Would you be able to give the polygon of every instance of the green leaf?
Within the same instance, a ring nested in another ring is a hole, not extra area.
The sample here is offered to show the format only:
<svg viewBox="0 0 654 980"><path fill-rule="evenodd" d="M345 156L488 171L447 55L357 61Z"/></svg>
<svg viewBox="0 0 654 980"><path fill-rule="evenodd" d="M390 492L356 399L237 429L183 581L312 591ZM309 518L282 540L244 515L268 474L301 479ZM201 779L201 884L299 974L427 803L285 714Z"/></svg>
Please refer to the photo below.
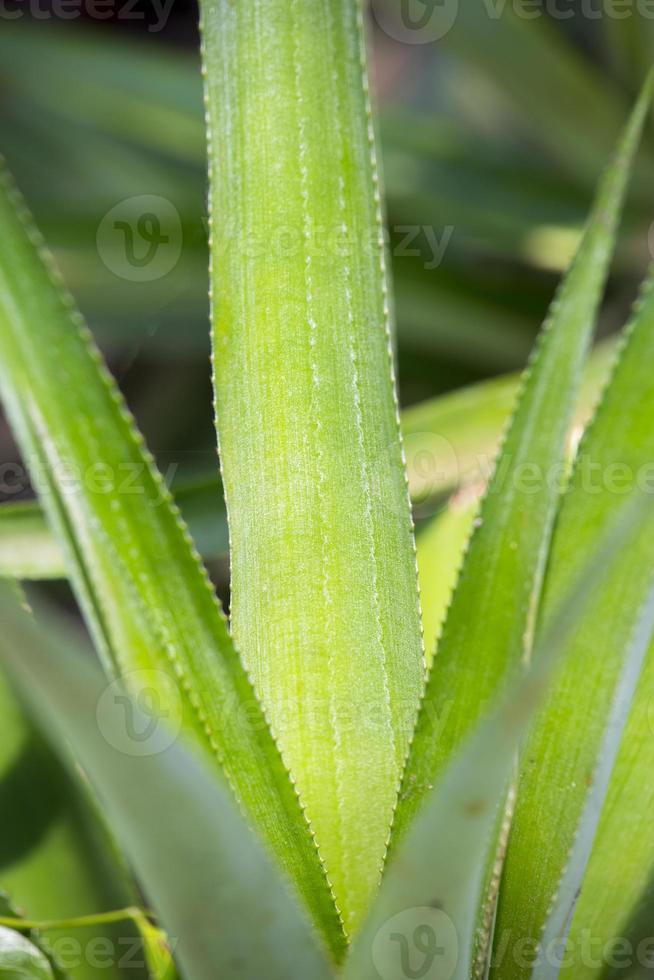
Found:
<svg viewBox="0 0 654 980"><path fill-rule="evenodd" d="M645 507L643 499L624 501L618 516L584 566L537 645L533 664L497 700L486 719L475 725L468 738L447 764L418 815L397 846L366 924L355 941L343 975L345 980L406 980L410 967L425 976L467 980L472 974L473 941L481 890L484 883L489 837L494 835L511 774L516 749L549 688L578 623L587 611L593 592L634 544ZM654 615L654 600L648 614Z"/></svg>
<svg viewBox="0 0 654 980"><path fill-rule="evenodd" d="M584 359L608 269L615 230L630 167L650 98L650 79L634 111L614 161L604 177L580 249L557 296L524 381L522 391L482 505L438 645L403 780L394 833L396 837L404 831L423 798L451 756L530 650L535 605L538 601L561 484L565 476L566 441Z"/></svg>
<svg viewBox="0 0 654 980"><path fill-rule="evenodd" d="M654 526L648 513L635 546L625 553L593 601L575 635L566 667L529 738L522 758L518 801L514 817L498 911L496 946L509 932L518 933L537 945L558 888L594 782L601 779L606 725L619 692L625 656L649 592L654 561ZM587 554L625 499L651 487L651 461L654 455L654 430L650 421L654 387L650 366L654 355L654 285L650 281L639 305L615 373L593 423L581 443L573 478L557 520L540 617L545 627ZM639 897L635 892L654 867L647 833L629 840L631 876L624 874L630 901L624 901L622 864L613 841L607 846L604 829L599 837L604 843L602 852L595 851L589 871L596 890L585 895L583 919L576 918L570 942L579 942L581 928L598 923L608 930L606 942L617 936ZM647 752L631 774L624 766L634 760L633 725L630 721L612 782L607 806L614 816L641 824L650 814L635 802L633 782L625 796L625 806L630 799L636 806L629 819L617 801L626 781L642 779ZM642 727L650 690L643 682L638 688L633 716ZM510 962L501 969L502 978L529 976L529 966ZM580 975L584 957L577 944L572 974ZM574 911L574 889L564 918L569 921ZM601 906L597 919L588 902ZM644 683L651 672L650 663L645 665ZM642 729L635 732L638 743L643 739ZM602 886L595 884L601 868ZM611 892L619 886L620 900ZM644 863L635 867L635 856Z"/></svg>
<svg viewBox="0 0 654 980"><path fill-rule="evenodd" d="M18 194L6 173L0 183L0 385L5 407L49 519L64 550L71 580L94 638L109 671L124 673L129 688L141 696L144 689L153 692L151 703L177 720L206 754L218 774L225 774L240 804L297 887L335 951L343 947L342 931L310 831L259 704L229 636L225 619L178 512L86 330L67 297Z"/></svg>
<svg viewBox="0 0 654 980"><path fill-rule="evenodd" d="M549 910L539 946L549 954L538 965L533 974L534 980L553 980L560 976L562 961L569 970L572 964L567 959L566 943L579 896L585 882L585 877L600 818L614 770L630 709L641 680L643 666L654 630L654 606L650 594L645 601L644 610L638 615L617 682L598 753L596 766L572 845L566 857L566 861L554 900ZM606 888L604 884L598 894L602 895ZM559 956L552 954L552 950L560 950ZM642 803L637 811L642 815ZM621 887L621 894L624 902L624 892Z"/></svg>
<svg viewBox="0 0 654 980"><path fill-rule="evenodd" d="M507 375L467 387L409 408L402 413L402 425L411 496L415 507L428 512L431 505L443 495L472 483L486 483L490 475L503 431L514 407L520 384L519 375ZM583 429L595 405L614 357L614 341L599 343L585 366L581 390L574 417L574 427Z"/></svg>
<svg viewBox="0 0 654 980"><path fill-rule="evenodd" d="M12 925L13 919L17 920L14 929L30 932L31 939L43 932L85 930L96 927L128 922L132 923L137 927L147 964L149 980L178 980L168 939L163 931L153 924L142 909L134 906L105 913L101 913L69 918L40 921L21 919L12 915L12 922L7 921L0 893L0 925ZM120 962L127 961L131 970L143 964L136 963L131 950L120 956ZM105 958L101 968L106 972L106 943L105 946ZM58 978L61 971L55 970Z"/></svg>
<svg viewBox="0 0 654 980"><path fill-rule="evenodd" d="M654 807L654 788L650 779L654 758L651 690L654 685L654 644L649 650L610 782L581 891L575 909L566 949L567 957L559 975L567 980L587 980L608 975L611 956L615 951L617 964L624 963L625 956L619 946L631 942L627 957L639 956L642 964L651 949L652 882L654 874L654 851L651 834L651 817ZM589 956L583 954L588 948L588 936L593 941ZM615 975L624 976L625 971L616 969ZM644 968L643 976L650 974Z"/></svg>
<svg viewBox="0 0 654 980"><path fill-rule="evenodd" d="M47 958L31 941L17 932L5 927L0 926L0 977L4 980L53 980L54 976Z"/></svg>
<svg viewBox="0 0 654 980"><path fill-rule="evenodd" d="M64 579L67 574L65 553L49 526L47 517L37 501L0 504L0 576L28 580ZM199 481L183 481L173 487L175 500L189 528L194 543L204 558L215 559L228 551L228 535L225 511L221 496L222 488L215 474L208 474Z"/></svg>
<svg viewBox="0 0 654 980"><path fill-rule="evenodd" d="M447 611L470 535L473 529L473 522L479 507L479 493L473 488L453 497L417 536L417 555L423 616L423 625L428 667L431 665L438 635Z"/></svg>
<svg viewBox="0 0 654 980"><path fill-rule="evenodd" d="M205 150L201 108L202 100L201 85L196 58L180 51L174 59L160 47L135 43L132 39L117 38L109 44L100 32L60 32L47 23L40 24L38 30L10 23L0 42L2 59L10 74L14 97L25 99L27 95L46 108L49 116L60 123L69 119L84 126L84 140L88 145L96 131L107 131L115 140L123 139L186 161L201 163ZM29 65L39 63L42 84L37 84Z"/></svg>
<svg viewBox="0 0 654 980"><path fill-rule="evenodd" d="M11 895L15 905L39 918L102 911L134 900L128 876L101 821L87 796L87 789L75 773L68 775L28 721L4 677L0 675L0 883ZM94 948L92 944L118 943L120 936L115 930L103 928L93 931L67 930L49 937L55 950L63 943L62 960L72 980L92 980L97 973L82 951ZM119 974L117 962L102 971L107 980L116 980ZM0 915L6 916L10 912L0 904Z"/></svg>
<svg viewBox="0 0 654 980"><path fill-rule="evenodd" d="M63 756L70 746L91 780L116 833L169 935L176 941L176 951L186 980L213 980L217 977L323 980L333 976L313 930L256 837L247 826L227 789L222 787L199 754L186 747L171 728L159 722L146 746L132 735L152 728L152 715L143 713L135 701L123 699L115 682L110 686L88 658L72 652L74 644L54 618L46 617L46 629L37 630L4 587L0 591L1 644L0 654L33 714Z"/></svg>
<svg viewBox="0 0 654 980"><path fill-rule="evenodd" d="M222 0L202 5L211 160L215 386L218 434L230 526L233 634L264 703L312 825L348 932L354 931L377 887L400 773L412 729L424 671L414 547L391 364L391 315L385 261L376 143L368 89L361 8L357 0L328 0L318 3L259 0L236 4Z"/></svg>
<svg viewBox="0 0 654 980"><path fill-rule="evenodd" d="M519 385L519 375L511 375L474 385L411 407L402 413L402 425L412 501L418 512L431 509L432 503L450 490L486 479L503 429L510 414ZM0 576L27 580L65 577L67 571L63 552L37 501L0 505ZM214 559L228 550L228 531L220 481L215 473L204 473L194 480L181 480L173 484L173 494L199 551L204 558ZM575 415L575 427L582 430L595 403L614 355L614 342L600 343L593 352L585 369L581 394ZM429 655L435 639L434 629L437 619L428 594L423 605L426 650ZM423 549L418 542L418 561L429 561L426 536Z"/></svg>
<svg viewBox="0 0 654 980"><path fill-rule="evenodd" d="M37 950L46 961L50 972L48 976L58 980L67 980L67 975L63 970L51 950L45 943L37 931L30 929L25 937ZM21 917L14 907L9 898L4 892L0 891L0 918L5 920L4 927L7 931L11 931L21 935L23 934ZM0 975L4 975L0 965ZM2 960L2 954L0 954L0 964Z"/></svg>
<svg viewBox="0 0 654 980"><path fill-rule="evenodd" d="M51 532L44 513L35 502L0 505L0 576L4 578L11 577L24 580L40 580L65 578L67 573L65 558L57 539Z"/></svg>

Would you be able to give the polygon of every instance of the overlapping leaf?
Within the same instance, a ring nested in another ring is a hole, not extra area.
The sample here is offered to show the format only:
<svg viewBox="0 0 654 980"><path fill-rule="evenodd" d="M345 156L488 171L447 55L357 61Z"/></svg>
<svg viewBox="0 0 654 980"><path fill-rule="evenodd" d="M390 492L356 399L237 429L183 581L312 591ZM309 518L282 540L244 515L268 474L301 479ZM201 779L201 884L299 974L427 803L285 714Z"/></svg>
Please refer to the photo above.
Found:
<svg viewBox="0 0 654 980"><path fill-rule="evenodd" d="M649 593L654 565L654 515L651 510L643 518L640 537L613 570L574 635L566 667L529 738L522 759L517 805L508 850L498 910L496 947L508 933L523 935L533 944L539 943L595 783L603 779L602 768L615 746L605 745L605 729L621 691L625 652L638 626L642 606ZM613 378L594 421L581 444L571 485L557 520L541 613L544 628L587 555L624 500L650 487L651 463L654 458L654 431L651 420L654 384L650 367L654 352L654 287L650 282L641 300ZM617 909L612 892L619 881L622 887L622 865L613 845L596 850L591 866L590 886L602 875L603 886L585 894L585 914L576 921L573 941L579 940L583 926L600 922L608 931L604 941L613 939L639 899L639 891L653 867L647 833L629 843L643 863L625 874L624 884L630 899ZM642 741L642 726L650 695L646 685L640 685L610 791L609 815L641 824L648 816L634 800L634 782L628 790L623 783L642 780L647 753L631 771L635 746ZM571 889L563 879L568 903L561 917L564 940L572 918L581 879ZM495 974L504 978L530 976L530 964L511 961ZM619 808L618 795L625 789L625 802L635 802L630 817ZM598 817L584 831L583 845L589 850ZM572 950L573 975L584 964L581 949ZM597 921L588 906L601 898L602 912ZM612 733L616 744L622 725ZM644 681L652 669L647 662Z"/></svg>
<svg viewBox="0 0 654 980"><path fill-rule="evenodd" d="M114 853L114 847L87 800L78 779L67 774L34 728L30 725L4 677L0 675L0 884L11 895L15 905L41 919L103 911L134 900L126 873ZM90 928L81 933L77 929L51 935L53 941L64 939L67 944L66 968L72 980L92 980L96 973L87 958L80 954L84 942L117 943L118 935L110 928ZM107 980L117 980L118 971L116 962L104 970Z"/></svg>
<svg viewBox="0 0 654 980"><path fill-rule="evenodd" d="M605 176L580 249L558 295L531 364L494 473L489 484L438 645L404 777L396 821L396 834L402 833L423 798L453 752L529 651L535 603L539 595L551 530L565 475L565 448L575 395L609 264L615 229L629 170L651 96L648 82L623 136L617 156Z"/></svg>
<svg viewBox="0 0 654 980"><path fill-rule="evenodd" d="M151 691L159 710L175 715L213 761L217 773L224 772L244 810L301 891L328 942L338 949L340 926L308 826L243 667L235 651L225 621L184 525L78 315L73 311L11 180L3 173L0 189L0 380L2 399L65 555L69 572L86 618L109 670L123 672L132 691Z"/></svg>
<svg viewBox="0 0 654 980"><path fill-rule="evenodd" d="M0 892L0 919L5 919L2 928L4 942L0 942L0 976L7 978L17 959L29 968L33 967L35 977L42 976L56 980L67 980L67 976L49 947L45 945L38 933L30 929L26 935L21 928L21 917L5 892ZM30 945L26 946L21 940L26 940Z"/></svg>
<svg viewBox="0 0 654 980"><path fill-rule="evenodd" d="M0 505L0 576L28 580L40 580L64 578L68 572L64 550L49 525L47 517L37 500ZM204 559L215 559L228 551L228 536L225 512L221 497L221 485L215 474L208 474L199 481L184 482L174 488L174 497L189 528L194 543Z"/></svg>
<svg viewBox="0 0 654 980"><path fill-rule="evenodd" d="M414 972L427 976L466 980L472 975L479 896L485 879L488 841L495 832L517 746L552 683L556 668L568 652L570 639L587 611L595 588L604 583L636 540L645 504L642 499L624 501L613 522L586 561L537 646L534 663L508 690L449 762L416 819L398 845L365 927L355 941L343 980L372 980L381 975L387 980L404 980ZM654 594L648 607L648 622L654 615ZM642 650L635 649L635 657L642 656Z"/></svg>
<svg viewBox="0 0 654 980"><path fill-rule="evenodd" d="M17 932L8 928L0 926L0 976L5 980L54 980L52 969L46 957L31 941Z"/></svg>
<svg viewBox="0 0 654 980"><path fill-rule="evenodd" d="M411 497L419 513L429 508L444 495L472 483L484 484L490 476L502 433L514 407L520 384L517 374L486 381L406 409L401 415ZM583 428L592 413L614 356L613 341L599 344L585 366L582 386L574 417L574 427Z"/></svg>
<svg viewBox="0 0 654 980"><path fill-rule="evenodd" d="M4 586L0 592L1 656L39 723L65 757L70 745L92 781L114 829L174 944L186 980L214 980L218 976L258 980L264 976L274 980L329 980L332 972L317 935L256 837L247 826L226 786L222 785L202 760L160 720L152 731L152 716L143 713L136 702L106 696L107 686L101 671L86 658L72 652L72 641L59 632L58 623L48 620L48 631L37 631L30 619L22 614ZM130 731L127 717L131 717L135 731L151 730L146 752Z"/></svg>

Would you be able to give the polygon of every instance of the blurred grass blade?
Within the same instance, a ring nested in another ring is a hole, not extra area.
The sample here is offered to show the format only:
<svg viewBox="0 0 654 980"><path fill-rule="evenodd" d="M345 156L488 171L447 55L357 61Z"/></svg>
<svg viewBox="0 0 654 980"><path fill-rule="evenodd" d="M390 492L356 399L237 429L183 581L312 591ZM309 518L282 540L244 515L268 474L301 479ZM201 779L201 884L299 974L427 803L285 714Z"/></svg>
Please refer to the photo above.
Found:
<svg viewBox="0 0 654 980"><path fill-rule="evenodd" d="M328 980L332 975L315 933L244 820L226 787L214 778L212 771L160 721L152 729L152 716L143 714L136 702L106 695L112 689L89 659L71 652L73 644L53 618L47 618L47 629L38 630L3 585L0 595L1 644L0 655L35 717L61 753L67 755L69 745L90 778L121 843L169 935L176 941L176 952L186 980L214 980L218 976L258 980L263 976L275 980ZM152 733L144 752L143 742L134 738L133 731Z"/></svg>
<svg viewBox="0 0 654 980"><path fill-rule="evenodd" d="M481 714L529 652L535 607L538 601L552 527L565 470L566 442L584 360L608 269L619 212L650 97L650 79L635 108L615 158L604 177L580 249L554 303L528 371L494 473L488 486L437 648L404 777L396 816L395 837L403 832L424 796L464 737L471 731Z"/></svg>
<svg viewBox="0 0 654 980"><path fill-rule="evenodd" d="M202 101L201 81L196 58L179 49L173 59L163 48L139 43L123 36L108 41L102 33L90 30L67 32L43 22L36 31L23 24L9 23L0 42L2 61L10 75L14 98L30 96L61 124L62 119L84 124L84 139L88 145L90 135L98 130L184 161L203 163L205 148L201 109ZM29 67L39 63L42 84L38 85Z"/></svg>
<svg viewBox="0 0 654 980"><path fill-rule="evenodd" d="M457 5L458 17L443 42L444 50L463 58L468 71L482 74L493 89L501 91L511 108L518 112L536 140L551 153L555 154L567 172L577 174L591 183L598 160L606 157L620 125L624 104L619 91L604 72L576 49L570 40L544 9L526 18L519 3L496 5L494 17L486 0L471 0Z"/></svg>
<svg viewBox="0 0 654 980"><path fill-rule="evenodd" d="M626 501L616 519L570 589L539 644L532 666L510 685L487 718L478 723L439 776L424 805L393 854L369 918L354 944L343 975L345 980L407 980L407 956L422 954L423 975L461 980L470 978L480 895L485 878L488 838L494 832L512 770L516 748L544 697L579 620L586 611L594 590L609 572L624 548L632 547L647 502L641 499Z"/></svg>
<svg viewBox="0 0 654 980"><path fill-rule="evenodd" d="M560 883L604 750L604 733L619 686L626 654L650 588L654 557L654 520L648 514L633 548L625 552L597 594L575 634L566 667L526 744L521 767L518 799L508 849L498 911L496 947L511 931L538 943ZM654 456L654 430L651 424L654 383L651 366L654 355L654 283L650 281L640 302L621 357L595 419L581 443L571 484L557 519L540 616L545 628L587 554L626 498L639 494ZM622 890L622 861L612 845L596 860L607 861L606 872L612 871ZM506 979L529 976L529 969L508 958L495 975ZM643 781L647 754L638 763L633 776ZM627 775L619 762L613 778L620 787ZM644 860L648 851L646 840L632 841ZM643 713L637 701L651 696L641 684L634 710ZM595 901L606 891L606 883L591 900ZM627 746L626 759L633 755Z"/></svg>
<svg viewBox="0 0 654 980"><path fill-rule="evenodd" d="M378 884L399 778L415 717L424 671L414 547L391 364L390 318L376 145L369 99L360 0L322 0L316 3L261 0L235 4L221 0L203 5L207 105L212 147L211 160L215 379L217 422L232 545L232 632L262 698L312 825L348 931L355 929Z"/></svg>
<svg viewBox="0 0 654 980"><path fill-rule="evenodd" d="M161 709L181 718L185 729L206 752L217 772L224 772L243 808L303 895L327 941L337 950L342 946L342 932L307 822L227 629L227 625L182 520L86 330L63 289L10 177L3 173L0 188L0 384L4 404L28 466L36 474L43 505L65 552L69 573L87 621L109 670L124 673L131 690L153 689Z"/></svg>

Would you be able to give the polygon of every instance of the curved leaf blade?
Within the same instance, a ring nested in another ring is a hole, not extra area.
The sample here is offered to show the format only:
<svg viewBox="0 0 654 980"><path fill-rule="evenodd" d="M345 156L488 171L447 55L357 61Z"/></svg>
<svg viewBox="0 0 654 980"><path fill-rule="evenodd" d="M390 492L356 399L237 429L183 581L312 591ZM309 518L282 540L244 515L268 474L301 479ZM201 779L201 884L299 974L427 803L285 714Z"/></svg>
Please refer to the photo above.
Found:
<svg viewBox="0 0 654 980"><path fill-rule="evenodd" d="M45 960L50 971L47 975L55 980L67 980L67 975L62 969L56 958L35 930L29 930L25 937L20 928L21 918L6 894L0 890L0 918L6 920L4 924L7 931L23 935L37 950ZM7 946L10 950L15 941L15 937L7 936ZM13 921L17 928L13 929ZM0 975L5 976L0 969ZM12 925L7 925L8 920Z"/></svg>
<svg viewBox="0 0 654 980"><path fill-rule="evenodd" d="M46 957L31 941L17 932L8 928L0 926L0 977L4 980L54 980L54 975Z"/></svg>
<svg viewBox="0 0 654 980"><path fill-rule="evenodd" d="M240 804L299 890L335 953L343 948L342 931L311 833L262 711L230 637L224 617L186 529L118 391L71 302L9 176L3 172L0 183L0 387L6 409L28 465L37 474L41 500L65 554L71 579L85 616L109 672L121 671L137 693L146 681L164 710L181 717L184 730L202 747L218 773L225 774Z"/></svg>
<svg viewBox="0 0 654 980"><path fill-rule="evenodd" d="M650 515L643 522L642 533L599 592L574 638L566 667L525 746L516 807L498 909L496 945L508 932L517 930L537 949L578 829L601 758L603 735L619 686L625 655L649 590L654 559L654 530ZM587 553L625 499L640 493L639 478L654 456L654 432L650 423L654 386L649 368L654 356L654 284L650 281L628 332L626 342L611 381L594 420L581 443L571 485L559 513L540 615L544 629L561 595L565 593ZM512 964L501 969L501 978L530 976L530 964ZM619 787L626 775L621 762L614 777ZM647 690L640 686L635 699L648 698ZM621 759L631 758L632 748L627 748ZM643 707L636 704L633 710L642 715ZM565 919L571 918L574 908L568 908ZM612 846L605 856L609 863Z"/></svg>
<svg viewBox="0 0 654 980"><path fill-rule="evenodd" d="M392 841L403 833L429 789L459 744L530 650L533 618L541 587L555 514L565 473L565 450L576 392L609 265L617 223L631 165L650 100L651 78L645 87L626 128L614 160L601 183L594 208L576 258L555 300L528 372L494 472L485 495L443 629L428 682L404 775Z"/></svg>
<svg viewBox="0 0 654 980"><path fill-rule="evenodd" d="M134 900L133 885L104 827L87 797L87 787L80 784L76 774L67 774L27 718L4 676L0 674L0 884L11 896L15 906L40 919L105 911ZM113 927L103 927L96 930L68 930L48 937L56 950L60 941L66 947L61 959L71 980L93 980L97 972L81 953L81 943L117 944L120 937ZM117 980L119 973L116 961L102 969L107 980ZM1 916L9 916L11 907L2 907Z"/></svg>
<svg viewBox="0 0 654 980"><path fill-rule="evenodd" d="M651 692L654 688L654 643L648 651L638 690L626 726L602 811L580 894L577 901L567 942L562 945L564 956L559 976L568 980L593 980L597 978L642 976L635 967L641 965L643 978L652 972L645 965L651 954L651 928L652 884L654 873L654 850L651 837L651 816L654 806L654 790L650 777L654 763ZM588 954L588 938L593 945Z"/></svg>
<svg viewBox="0 0 654 980"><path fill-rule="evenodd" d="M216 976L253 980L265 976L275 980L329 980L333 975L317 936L276 869L243 818L227 788L220 785L204 761L159 724L146 754L138 754L126 718L131 717L135 731L147 730L153 719L130 700L128 714L120 697L107 697L107 680L88 658L71 652L72 641L66 641L61 626L49 617L47 634L23 616L4 586L0 591L0 616L3 628L0 655L41 726L64 757L68 756L68 744L90 777L121 842L170 935L177 940L176 951L187 980L215 980Z"/></svg>
<svg viewBox="0 0 654 980"><path fill-rule="evenodd" d="M489 838L494 835L511 776L515 752L567 654L569 640L588 607L595 588L604 581L625 550L632 548L645 507L643 499L625 501L619 514L557 610L546 633L539 640L533 663L512 683L450 761L417 816L395 850L369 918L353 947L344 972L344 980L375 980L380 974L387 980L406 980L408 972L406 954L422 954L422 975L467 980L472 974L475 930L482 887L485 883ZM654 596L650 615L654 615Z"/></svg>
<svg viewBox="0 0 654 980"><path fill-rule="evenodd" d="M654 606L650 596L646 598L644 610L639 615L614 689L613 696L597 756L597 763L583 808L572 846L566 857L566 862L554 901L548 913L540 942L540 948L549 954L540 958L532 975L535 980L556 980L567 957L566 948L573 917L584 881L600 818L614 770L630 709L640 683L643 667L654 630ZM597 893L602 896L605 886ZM553 954L559 948L560 955Z"/></svg>

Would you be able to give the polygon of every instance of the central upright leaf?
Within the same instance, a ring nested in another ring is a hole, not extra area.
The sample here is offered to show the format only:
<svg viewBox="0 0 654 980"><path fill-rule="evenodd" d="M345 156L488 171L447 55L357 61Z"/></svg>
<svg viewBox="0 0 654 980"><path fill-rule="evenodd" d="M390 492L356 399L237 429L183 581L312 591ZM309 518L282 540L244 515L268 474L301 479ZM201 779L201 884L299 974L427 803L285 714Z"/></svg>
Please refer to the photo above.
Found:
<svg viewBox="0 0 654 980"><path fill-rule="evenodd" d="M203 13L211 167L215 379L217 424L231 534L233 635L263 700L311 822L348 931L356 927L378 883L401 769L408 747L423 678L423 660L413 538L393 379L390 313L375 136L367 80L363 25L357 0L205 0Z"/></svg>

